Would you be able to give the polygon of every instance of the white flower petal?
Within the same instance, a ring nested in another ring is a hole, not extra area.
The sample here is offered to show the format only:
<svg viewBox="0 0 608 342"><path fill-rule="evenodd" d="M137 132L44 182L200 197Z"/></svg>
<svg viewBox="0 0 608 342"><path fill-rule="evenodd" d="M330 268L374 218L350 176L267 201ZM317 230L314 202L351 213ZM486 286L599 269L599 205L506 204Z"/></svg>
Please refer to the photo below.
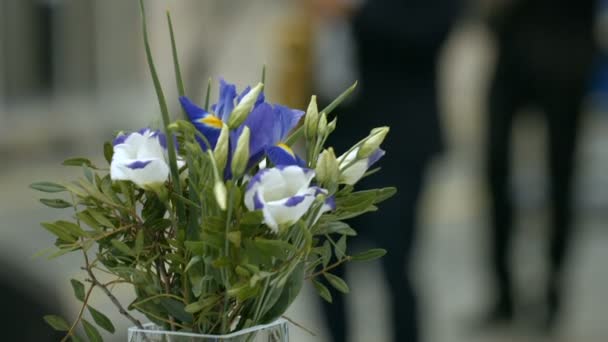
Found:
<svg viewBox="0 0 608 342"><path fill-rule="evenodd" d="M265 223L274 230L277 231L278 225L294 223L302 217L310 208L315 199L314 195L310 194L305 194L301 195L298 195L299 201L296 205L289 205L288 201L294 197L265 203L263 208L265 220Z"/></svg>
<svg viewBox="0 0 608 342"><path fill-rule="evenodd" d="M167 179L169 175L169 168L165 161L160 159L154 159L150 160L145 160L149 163L145 167L141 168L133 169L128 166L131 164L118 164L118 167L127 178L129 180L133 182L140 187L144 188L155 185L164 183Z"/></svg>
<svg viewBox="0 0 608 342"><path fill-rule="evenodd" d="M351 164L346 170L341 170L340 181L342 183L350 185L353 185L359 181L364 175L368 168L368 163L367 159L364 159L357 161L353 164Z"/></svg>

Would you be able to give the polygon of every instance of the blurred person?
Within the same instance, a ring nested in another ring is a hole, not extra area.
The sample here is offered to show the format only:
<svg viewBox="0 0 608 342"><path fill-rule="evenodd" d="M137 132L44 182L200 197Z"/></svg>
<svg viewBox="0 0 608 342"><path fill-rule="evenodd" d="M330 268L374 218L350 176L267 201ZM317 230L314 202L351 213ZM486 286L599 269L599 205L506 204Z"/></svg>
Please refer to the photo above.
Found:
<svg viewBox="0 0 608 342"><path fill-rule="evenodd" d="M360 79L356 97L349 107L341 108L339 115L339 127L330 138L337 154L344 152L357 141L368 134L370 127L390 125L391 131L382 147L388 152L380 162L383 176L366 178L360 182L359 188L397 186L398 194L382 204L382 215L370 213L348 222L359 230L360 238L371 241L374 245L387 249L388 253L381 260L389 291L388 296L390 302L393 340L400 342L415 342L420 340L416 294L412 281L412 254L416 239L416 212L426 170L431 160L442 148L442 137L439 119L437 93L437 57L457 15L457 0L380 0L358 1L334 0L311 0L318 13L325 18L348 17L352 28L356 64L355 71ZM333 342L346 342L348 330L343 296L333 290L333 304L324 303ZM339 269L337 273L342 276L345 270Z"/></svg>
<svg viewBox="0 0 608 342"><path fill-rule="evenodd" d="M594 36L594 0L508 0L501 1L499 9L490 16L488 22L497 42L497 63L489 92L486 160L487 164L487 177L491 198L491 236L493 276L496 288L496 299L486 318L488 323L511 320L514 315L514 300L512 285L512 273L509 265L513 234L513 201L510 190L511 168L511 141L513 120L518 112L526 106L533 105L542 110L548 129L548 162L551 208L550 220L549 269L546 287L546 315L543 320L545 328L550 329L554 324L560 309L565 276L564 266L569 249L572 232L573 211L572 206L572 182L575 163L575 151L578 138L581 108L595 51Z"/></svg>

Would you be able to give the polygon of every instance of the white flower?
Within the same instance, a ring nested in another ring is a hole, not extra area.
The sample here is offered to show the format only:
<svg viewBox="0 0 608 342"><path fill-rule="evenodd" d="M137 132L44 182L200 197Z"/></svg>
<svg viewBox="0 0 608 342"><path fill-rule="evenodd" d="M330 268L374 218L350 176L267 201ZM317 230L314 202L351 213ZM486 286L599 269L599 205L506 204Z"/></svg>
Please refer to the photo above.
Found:
<svg viewBox="0 0 608 342"><path fill-rule="evenodd" d="M114 141L114 152L111 163L110 174L112 180L127 180L131 181L141 188L150 189L158 186L164 183L168 178L170 171L166 156L166 140L165 136L157 131L146 129L128 134L120 134Z"/></svg>
<svg viewBox="0 0 608 342"><path fill-rule="evenodd" d="M356 148L347 154L344 154L337 158L339 165L340 175L339 182L343 184L353 185L359 181L371 166L379 160L385 153L382 149L378 149L366 158L356 160L359 148Z"/></svg>
<svg viewBox="0 0 608 342"><path fill-rule="evenodd" d="M245 205L249 210L262 210L264 217L264 223L275 232L279 232L279 226L293 224L303 216L310 208L321 189L317 187L310 187L310 183L314 176L314 171L294 165L289 166L282 166L260 170L251 180L248 184L244 199Z"/></svg>

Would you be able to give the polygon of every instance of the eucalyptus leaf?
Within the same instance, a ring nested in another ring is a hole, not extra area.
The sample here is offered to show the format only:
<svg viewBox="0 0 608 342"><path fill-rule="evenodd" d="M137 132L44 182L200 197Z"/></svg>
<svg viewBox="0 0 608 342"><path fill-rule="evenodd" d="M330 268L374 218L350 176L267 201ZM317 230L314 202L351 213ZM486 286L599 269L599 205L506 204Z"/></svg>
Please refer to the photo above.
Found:
<svg viewBox="0 0 608 342"><path fill-rule="evenodd" d="M67 166L79 166L77 167L84 166L82 165L87 166L91 168L96 168L92 162L89 159L81 157L73 157L75 158L70 158L63 161L62 165Z"/></svg>
<svg viewBox="0 0 608 342"><path fill-rule="evenodd" d="M56 183L50 182L38 182L30 184L30 188L31 188L38 191L50 193L54 193L66 191L66 188L62 185Z"/></svg>
<svg viewBox="0 0 608 342"><path fill-rule="evenodd" d="M331 285L339 291L343 293L347 293L349 292L349 288L345 281L341 278L337 276L330 273L323 273L324 276Z"/></svg>
<svg viewBox="0 0 608 342"><path fill-rule="evenodd" d="M83 283L75 279L70 280L74 293L75 296L79 301L84 302L85 296L85 288Z"/></svg>
<svg viewBox="0 0 608 342"><path fill-rule="evenodd" d="M90 342L103 342L103 340L98 330L90 323L86 320L82 318L81 323Z"/></svg>
<svg viewBox="0 0 608 342"><path fill-rule="evenodd" d="M163 297L159 299L161 304L171 316L183 322L193 322L193 315L185 311L185 304L172 298Z"/></svg>
<svg viewBox="0 0 608 342"><path fill-rule="evenodd" d="M44 199L40 199L40 202L45 205L52 208L56 208L61 209L65 208L72 207L72 204L61 199L46 199L42 198Z"/></svg>
<svg viewBox="0 0 608 342"><path fill-rule="evenodd" d="M316 280L313 279L312 282L314 287L317 291L320 296L325 300L330 303L332 303L332 297L330 292L328 288L320 282Z"/></svg>
<svg viewBox="0 0 608 342"><path fill-rule="evenodd" d="M96 324L105 330L113 334L115 332L115 328L110 319L102 313L90 306L87 306L89 312L94 320Z"/></svg>
<svg viewBox="0 0 608 342"><path fill-rule="evenodd" d="M113 147L111 142L108 141L104 143L103 150L104 157L107 163L110 164L112 160L113 154Z"/></svg>
<svg viewBox="0 0 608 342"><path fill-rule="evenodd" d="M369 261L377 259L385 255L387 252L386 250L379 248L374 248L376 249L371 249L352 256L352 260L359 261Z"/></svg>
<svg viewBox="0 0 608 342"><path fill-rule="evenodd" d="M46 322L54 329L58 331L68 331L70 327L68 323L61 317L56 315L47 315L43 317Z"/></svg>
<svg viewBox="0 0 608 342"><path fill-rule="evenodd" d="M122 253L126 255L133 256L135 255L134 251L126 244L125 243L121 241L116 239L112 239L111 242L112 245L118 250Z"/></svg>
<svg viewBox="0 0 608 342"><path fill-rule="evenodd" d="M75 242L76 238L70 234L71 233L64 228L56 225L57 224L51 223L41 223L42 226L47 230L56 236L60 239L67 242Z"/></svg>
<svg viewBox="0 0 608 342"><path fill-rule="evenodd" d="M282 316L295 299L300 292L303 284L305 267L301 261L291 274L280 292L280 296L274 303L270 303L270 307L266 312L262 321L262 323L268 323L273 321Z"/></svg>
<svg viewBox="0 0 608 342"><path fill-rule="evenodd" d="M347 246L346 245L346 238L348 238L344 235L342 235L334 247L334 253L337 259L340 260L345 257L346 253Z"/></svg>

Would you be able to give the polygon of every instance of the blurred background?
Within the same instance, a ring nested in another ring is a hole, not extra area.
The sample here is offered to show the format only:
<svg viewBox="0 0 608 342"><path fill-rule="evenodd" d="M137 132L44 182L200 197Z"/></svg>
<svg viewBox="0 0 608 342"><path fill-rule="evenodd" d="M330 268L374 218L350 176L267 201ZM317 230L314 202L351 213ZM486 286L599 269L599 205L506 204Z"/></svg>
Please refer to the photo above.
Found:
<svg viewBox="0 0 608 342"><path fill-rule="evenodd" d="M513 122L511 188L514 206L512 266L516 314L511 324L480 324L495 296L490 263L491 202L486 180L488 97L500 52L497 36L486 19L522 0L470 0L455 7L450 29L437 54L437 84L444 149L429 165L419 203L418 236L414 250L412 278L418 293L421 340L430 342L499 341L558 341L597 342L608 340L608 210L608 65L601 46L608 47L608 13L605 1L595 1L593 35L598 48L588 67L590 73L585 85L573 190L573 223L561 315L550 336L539 330L532 317L546 278L551 195L547 163L547 125L543 115L518 115ZM0 0L0 239L0 277L6 306L22 309L0 310L3 330L17 327L9 318L17 316L44 327L42 314L64 312L68 318L76 316L78 309L68 279L79 276L80 258L76 255L48 261L32 255L53 243L51 236L38 223L63 218L70 213L46 208L37 201L38 194L26 186L40 180L66 180L79 174L79 170L60 166L62 160L79 155L102 161L102 143L112 138L117 130L138 129L159 118L158 108L145 60L138 2L119 0ZM188 95L201 102L208 77L222 77L241 86L259 81L262 65L267 65L267 98L304 110L311 92L330 100L360 77L355 42L349 24L350 13L323 13L322 0L179 0L148 0L147 6L152 48L163 85L174 112L178 111L165 10L171 10ZM345 274L353 292L347 298L348 317L352 322L348 341L391 341L390 301L378 262L350 266ZM331 319L326 327L314 289L307 288L287 316L317 333L315 337L292 325L292 341L330 341ZM100 292L93 299L94 306L114 318L118 331L108 341L126 341L127 323ZM442 12L442 1L434 1L428 13ZM40 328L41 334L24 341L42 341L49 333ZM122 298L129 299L129 288L116 288ZM553 2L537 1L551 14ZM348 1L348 7L365 6L365 1ZM424 19L411 26L424 33ZM400 153L399 148L389 149L386 158ZM546 53L543 58L548 64L557 57ZM576 1L558 1L559 5L571 6ZM533 106L522 109L533 114L539 110ZM347 111L338 124L349 120ZM417 6L427 6L424 1L415 2Z"/></svg>

